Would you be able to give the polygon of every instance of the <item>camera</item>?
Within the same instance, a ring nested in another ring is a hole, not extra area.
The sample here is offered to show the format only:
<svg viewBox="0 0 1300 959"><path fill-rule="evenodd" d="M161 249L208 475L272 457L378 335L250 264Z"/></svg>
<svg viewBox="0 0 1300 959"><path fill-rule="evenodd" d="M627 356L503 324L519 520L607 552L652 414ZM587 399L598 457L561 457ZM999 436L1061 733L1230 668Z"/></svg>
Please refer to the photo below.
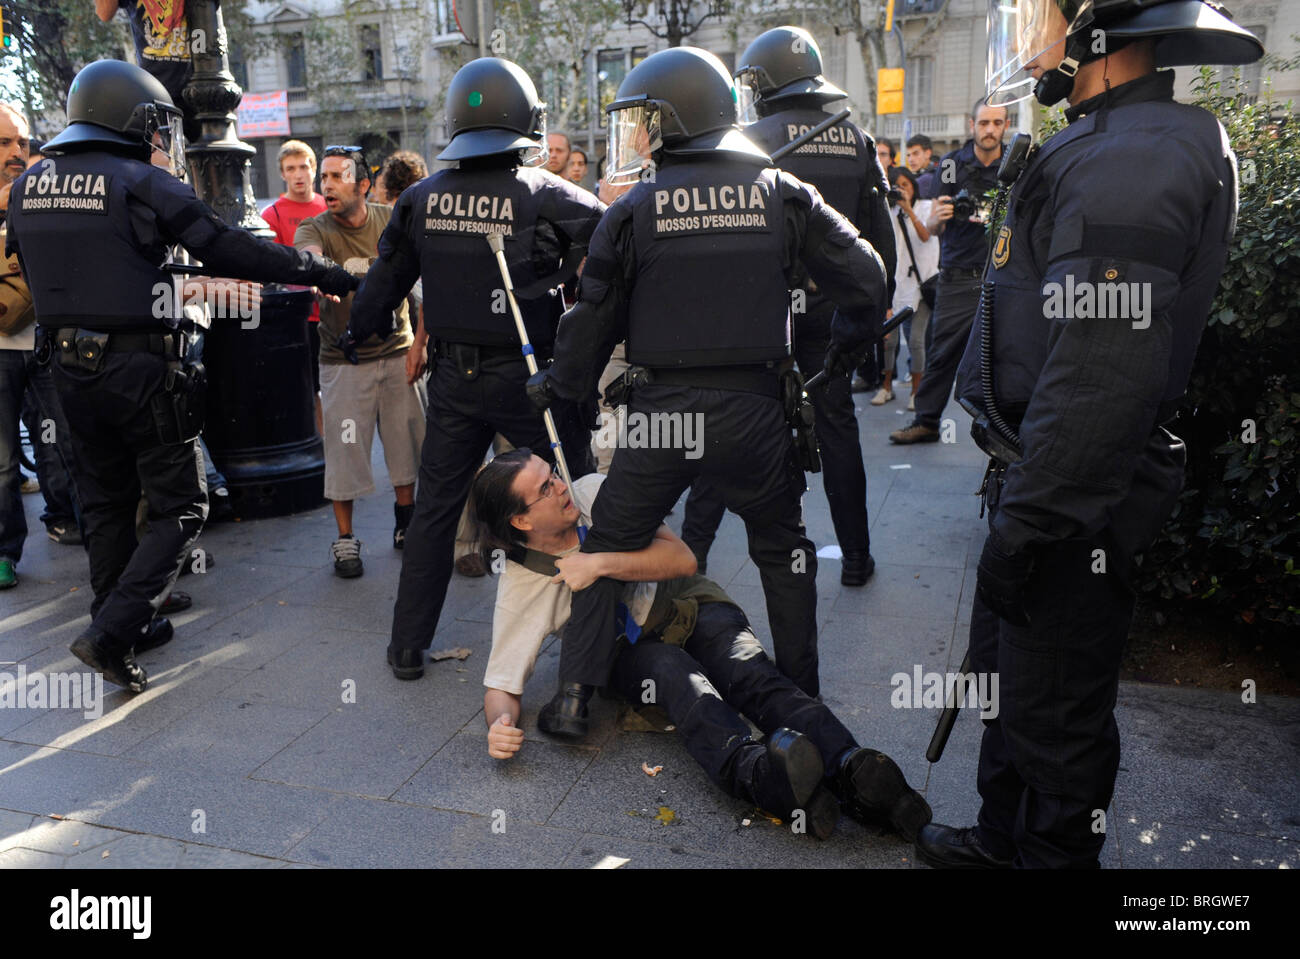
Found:
<svg viewBox="0 0 1300 959"><path fill-rule="evenodd" d="M896 205L901 198L901 192L895 187L891 187L887 193L887 199L889 204Z"/></svg>
<svg viewBox="0 0 1300 959"><path fill-rule="evenodd" d="M955 218L967 220L976 215L977 203L967 189L963 189L951 198Z"/></svg>

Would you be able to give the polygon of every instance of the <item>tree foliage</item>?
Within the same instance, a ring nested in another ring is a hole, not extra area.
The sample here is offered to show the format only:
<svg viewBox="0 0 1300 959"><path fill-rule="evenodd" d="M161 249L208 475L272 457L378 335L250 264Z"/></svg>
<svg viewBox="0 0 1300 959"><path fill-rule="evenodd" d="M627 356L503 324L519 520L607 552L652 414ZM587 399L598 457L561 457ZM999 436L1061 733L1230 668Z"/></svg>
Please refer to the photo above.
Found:
<svg viewBox="0 0 1300 959"><path fill-rule="evenodd" d="M1196 103L1214 112L1226 126L1240 166L1240 205L1234 240L1193 369L1185 410L1173 428L1188 444L1186 487L1174 513L1143 562L1141 589L1155 601L1225 614L1242 623L1291 627L1300 625L1300 366L1300 130L1291 106L1247 97L1239 74L1221 81L1206 67L1196 84Z"/></svg>

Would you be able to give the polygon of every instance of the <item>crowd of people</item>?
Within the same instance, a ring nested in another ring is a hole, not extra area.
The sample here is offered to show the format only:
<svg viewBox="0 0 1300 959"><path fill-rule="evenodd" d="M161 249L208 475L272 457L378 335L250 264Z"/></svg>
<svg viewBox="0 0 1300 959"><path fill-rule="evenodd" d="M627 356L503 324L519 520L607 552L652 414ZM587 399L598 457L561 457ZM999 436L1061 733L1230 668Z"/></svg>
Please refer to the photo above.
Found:
<svg viewBox="0 0 1300 959"><path fill-rule="evenodd" d="M421 679L453 572L472 553L502 558L484 688L489 755L506 761L522 750L521 698L547 634L561 634L559 686L537 716L541 731L566 740L587 735L590 698L602 687L665 709L692 755L718 787L827 837L842 814L895 829L933 866L1095 866L1102 842L1088 815L1108 806L1119 755L1113 708L1119 652L1133 608L1131 561L1151 540L1181 486L1180 442L1163 428L1182 393L1231 232L1236 166L1212 115L1172 105L1172 75L1158 72L1152 31L1177 35L1185 62L1258 59L1260 43L1210 6L1152 21L1144 7L1108 9L1106 25L1119 46L1099 58L1053 0L1027 0L1050 43L1015 66L970 113L970 139L935 162L929 139L911 137L904 154L826 109L848 95L825 78L816 39L797 26L763 32L729 68L701 48L666 48L634 66L607 107L609 136L595 191L583 188L588 156L563 133L549 132L534 82L515 62L486 56L461 67L447 89L441 170L406 150L373 165L363 146L284 143L277 159L286 190L265 212L274 240L229 227L186 184L185 113L160 76L114 59L84 67L69 90L67 125L30 169L27 119L0 105L0 197L9 265L0 319L0 588L14 588L26 529L16 465L23 396L38 408L53 540L83 539L90 563L92 619L70 650L111 682L138 694L149 680L135 656L173 639L166 612L190 603L172 588L210 511L199 322L157 313L151 291L171 283L168 250L184 248L214 276L184 279L201 315L221 292L255 305L263 282L302 283L320 294L307 327L326 496L335 516L334 573L349 580L364 573L352 505L374 491L370 449L378 429L394 494L393 548L404 552L386 659L396 680ZM973 669L1001 676L1001 709L985 720L977 827L941 827L891 757L858 743L820 696L816 579L819 552L802 523L806 472L822 468L846 587L872 578L865 472L850 377L887 405L906 369L915 419L891 443L933 443L954 390L990 463L981 495L990 529L978 567L970 640ZM1160 287L1161 325L1064 323L1046 332L1040 298L1045 277L1131 278ZM706 574L709 546L726 509L741 517L768 608L770 659L738 604ZM1151 191L1172 218L1151 247L1126 238L1154 236L1148 196L1115 193L1115 154L1155 129L1188 144ZM1007 129L1008 75L1047 105L1069 98L1071 126L1036 152ZM689 489L682 538L662 522ZM617 442L599 441L606 415L620 423ZM1112 574L1096 576L1096 549L1110 553ZM886 337L888 317L909 316Z"/></svg>

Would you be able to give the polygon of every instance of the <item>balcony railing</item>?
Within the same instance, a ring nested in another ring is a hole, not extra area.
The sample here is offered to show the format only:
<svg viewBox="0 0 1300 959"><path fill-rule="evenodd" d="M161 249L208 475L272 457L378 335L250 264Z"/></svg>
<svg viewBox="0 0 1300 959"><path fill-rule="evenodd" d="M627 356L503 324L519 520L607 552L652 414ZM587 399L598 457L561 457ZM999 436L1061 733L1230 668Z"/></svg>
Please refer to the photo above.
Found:
<svg viewBox="0 0 1300 959"><path fill-rule="evenodd" d="M958 114L918 114L910 117L912 135L923 134L933 139L942 140L964 140L970 137L967 114ZM904 116L895 114L885 116L879 127L880 134L893 139L902 138ZM1013 109L1008 112L1008 127L1016 130L1018 122L1018 111Z"/></svg>

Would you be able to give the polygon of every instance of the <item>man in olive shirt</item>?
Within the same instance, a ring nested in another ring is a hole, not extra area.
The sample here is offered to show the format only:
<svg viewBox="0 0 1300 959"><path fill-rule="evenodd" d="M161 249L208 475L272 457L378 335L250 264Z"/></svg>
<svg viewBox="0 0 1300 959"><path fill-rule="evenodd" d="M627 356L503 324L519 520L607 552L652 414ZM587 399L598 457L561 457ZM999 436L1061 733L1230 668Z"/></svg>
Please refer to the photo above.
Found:
<svg viewBox="0 0 1300 959"><path fill-rule="evenodd" d="M406 356L413 341L406 302L397 309L393 332L383 341L373 337L358 345L359 364L352 366L335 344L348 326L352 294L340 302L322 300L320 344L321 392L325 466L324 494L333 504L339 536L332 546L336 576L350 578L362 575L361 547L352 530L353 500L375 490L369 459L377 422L395 497L394 548L402 548L414 505L414 487L425 430L424 416L415 388L406 377ZM369 169L358 147L329 147L322 156L321 185L327 211L302 222L295 233L294 247L327 256L355 275L364 276L376 256L379 238L390 218L392 208L366 201L371 184Z"/></svg>

